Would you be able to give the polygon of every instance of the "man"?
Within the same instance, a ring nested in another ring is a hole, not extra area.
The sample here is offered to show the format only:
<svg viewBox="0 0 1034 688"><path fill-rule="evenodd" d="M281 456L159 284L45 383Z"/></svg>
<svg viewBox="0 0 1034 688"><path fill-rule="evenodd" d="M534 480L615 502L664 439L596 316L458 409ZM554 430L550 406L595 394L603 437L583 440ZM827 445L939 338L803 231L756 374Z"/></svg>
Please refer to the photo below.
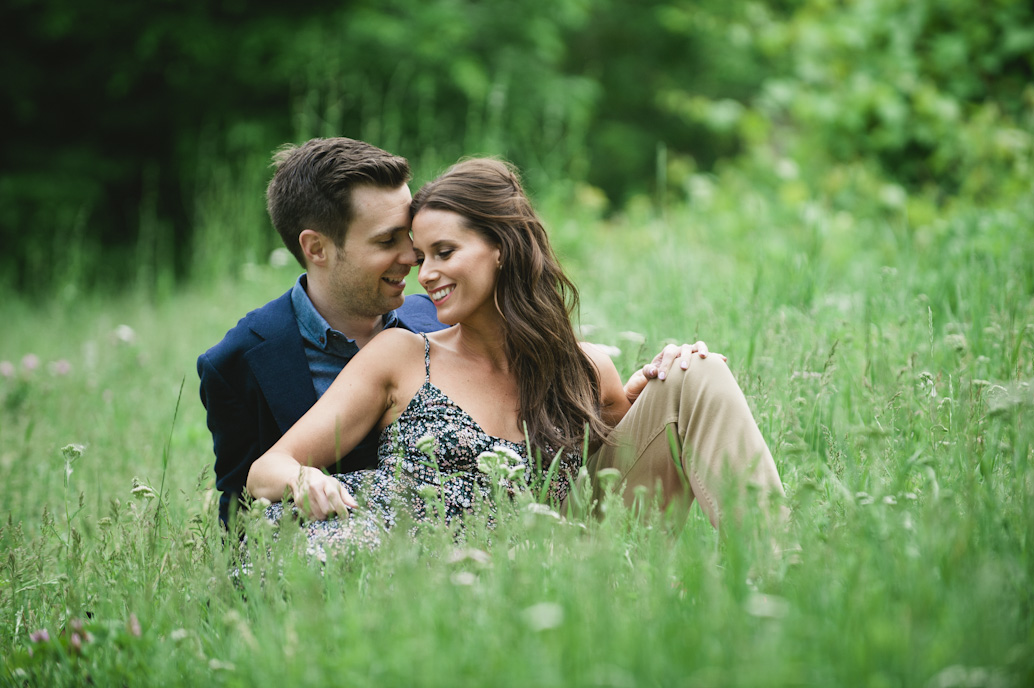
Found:
<svg viewBox="0 0 1034 688"><path fill-rule="evenodd" d="M381 330L395 326L426 333L443 328L427 295L403 296L405 278L416 261L409 235L410 169L407 160L360 141L336 138L311 140L301 146L282 149L275 158L276 172L267 189L267 207L274 227L306 272L286 294L245 316L219 343L198 358L200 393L214 442L216 483L220 492L220 520L227 524L254 460L271 447L319 398L350 359ZM335 466L332 472L352 471L376 465L377 434L373 433Z"/></svg>

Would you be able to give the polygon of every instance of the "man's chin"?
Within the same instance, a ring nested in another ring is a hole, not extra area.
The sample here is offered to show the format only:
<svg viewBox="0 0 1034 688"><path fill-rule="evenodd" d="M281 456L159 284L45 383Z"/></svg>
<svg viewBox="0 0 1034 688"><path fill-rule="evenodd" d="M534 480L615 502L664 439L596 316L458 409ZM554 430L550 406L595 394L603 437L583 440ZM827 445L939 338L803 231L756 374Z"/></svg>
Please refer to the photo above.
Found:
<svg viewBox="0 0 1034 688"><path fill-rule="evenodd" d="M385 306L385 313L398 309L405 303L405 295L392 295L384 298L383 302Z"/></svg>

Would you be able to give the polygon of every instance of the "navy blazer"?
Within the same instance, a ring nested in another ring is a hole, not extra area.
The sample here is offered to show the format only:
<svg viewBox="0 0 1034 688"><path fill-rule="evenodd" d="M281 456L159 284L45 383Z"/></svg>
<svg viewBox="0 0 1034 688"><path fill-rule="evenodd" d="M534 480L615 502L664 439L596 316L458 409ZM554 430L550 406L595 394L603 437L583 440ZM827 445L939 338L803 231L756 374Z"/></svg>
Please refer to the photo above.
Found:
<svg viewBox="0 0 1034 688"><path fill-rule="evenodd" d="M249 313L217 344L198 358L197 368L200 379L200 397L207 411L207 423L213 437L216 485L220 492L220 520L227 522L231 504L244 491L248 473L253 462L273 445L317 400L301 334L297 324L289 292ZM410 295L396 312L400 326L415 332L432 332L445 328L436 318L436 310L427 295ZM331 468L331 472L346 472L376 466L377 433L375 429L356 449Z"/></svg>

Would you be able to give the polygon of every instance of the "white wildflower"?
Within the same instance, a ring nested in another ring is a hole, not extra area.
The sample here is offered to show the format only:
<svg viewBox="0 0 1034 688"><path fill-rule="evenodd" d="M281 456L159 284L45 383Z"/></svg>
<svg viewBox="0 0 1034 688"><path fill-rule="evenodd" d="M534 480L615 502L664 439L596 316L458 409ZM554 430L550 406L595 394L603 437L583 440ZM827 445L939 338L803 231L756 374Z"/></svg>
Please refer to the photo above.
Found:
<svg viewBox="0 0 1034 688"><path fill-rule="evenodd" d="M67 462L71 463L79 459L85 451L85 444L71 443L61 449L62 454Z"/></svg>
<svg viewBox="0 0 1034 688"><path fill-rule="evenodd" d="M158 495L154 488L140 481L136 478L134 478L131 493L136 496L149 500L156 498Z"/></svg>
<svg viewBox="0 0 1034 688"><path fill-rule="evenodd" d="M469 560L481 565L491 565L491 558L489 554L482 550L474 548L458 548L452 551L447 560L448 563L458 563Z"/></svg>
<svg viewBox="0 0 1034 688"><path fill-rule="evenodd" d="M582 339L586 339L599 329L597 326L589 324L583 324L578 327L579 333L579 337Z"/></svg>
<svg viewBox="0 0 1034 688"><path fill-rule="evenodd" d="M641 333L633 331L623 331L618 333L618 337L633 344L638 345L644 344L646 340L646 336Z"/></svg>
<svg viewBox="0 0 1034 688"><path fill-rule="evenodd" d="M473 573L466 571L458 571L451 575L451 581L454 585L461 586L473 586L477 581L477 576Z"/></svg>
<svg viewBox="0 0 1034 688"><path fill-rule="evenodd" d="M749 615L761 618L782 618L788 613L790 605L786 600L780 597L772 595L755 592L749 595L744 604L745 610Z"/></svg>
<svg viewBox="0 0 1034 688"><path fill-rule="evenodd" d="M280 268L288 266L292 261L293 257L289 250L284 247L275 248L270 254L269 261L270 266L274 268Z"/></svg>
<svg viewBox="0 0 1034 688"><path fill-rule="evenodd" d="M531 502L526 507L526 511L531 514L547 516L560 522L561 518L560 514L544 504L535 502Z"/></svg>
<svg viewBox="0 0 1034 688"><path fill-rule="evenodd" d="M564 613L563 609L559 604L548 602L538 603L523 610L522 615L525 622L532 631L540 631L547 630L559 627L563 623L564 617Z"/></svg>
<svg viewBox="0 0 1034 688"><path fill-rule="evenodd" d="M512 467L523 464L523 460L516 452L509 448L501 445L496 445L493 449L494 452L506 461L506 465Z"/></svg>
<svg viewBox="0 0 1034 688"><path fill-rule="evenodd" d="M422 453L432 459L436 451L436 441L433 435L427 434L419 438L416 443L416 448Z"/></svg>
<svg viewBox="0 0 1034 688"><path fill-rule="evenodd" d="M257 498L252 501L250 508L253 513L263 514L267 508L271 505L271 501L266 498Z"/></svg>
<svg viewBox="0 0 1034 688"><path fill-rule="evenodd" d="M125 324L121 324L116 327L113 333L116 340L124 344L130 345L136 342L136 334L132 327Z"/></svg>

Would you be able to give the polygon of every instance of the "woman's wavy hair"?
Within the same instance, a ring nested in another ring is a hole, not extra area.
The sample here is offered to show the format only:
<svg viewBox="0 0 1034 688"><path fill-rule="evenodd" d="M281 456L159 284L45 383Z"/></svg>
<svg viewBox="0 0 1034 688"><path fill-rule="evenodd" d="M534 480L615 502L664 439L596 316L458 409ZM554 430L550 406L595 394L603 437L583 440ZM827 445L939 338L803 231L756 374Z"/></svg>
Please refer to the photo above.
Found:
<svg viewBox="0 0 1034 688"><path fill-rule="evenodd" d="M412 217L425 208L451 211L463 217L466 225L500 249L500 268L495 297L504 320L506 353L518 386L519 417L526 423L530 444L543 452L564 449L581 453L585 439L592 448L604 441L608 430L600 414L601 398L599 376L594 364L580 348L571 323L571 314L578 309L578 290L564 273L552 249L544 227L523 190L519 175L510 163L482 157L459 162L418 191L411 206Z"/></svg>

